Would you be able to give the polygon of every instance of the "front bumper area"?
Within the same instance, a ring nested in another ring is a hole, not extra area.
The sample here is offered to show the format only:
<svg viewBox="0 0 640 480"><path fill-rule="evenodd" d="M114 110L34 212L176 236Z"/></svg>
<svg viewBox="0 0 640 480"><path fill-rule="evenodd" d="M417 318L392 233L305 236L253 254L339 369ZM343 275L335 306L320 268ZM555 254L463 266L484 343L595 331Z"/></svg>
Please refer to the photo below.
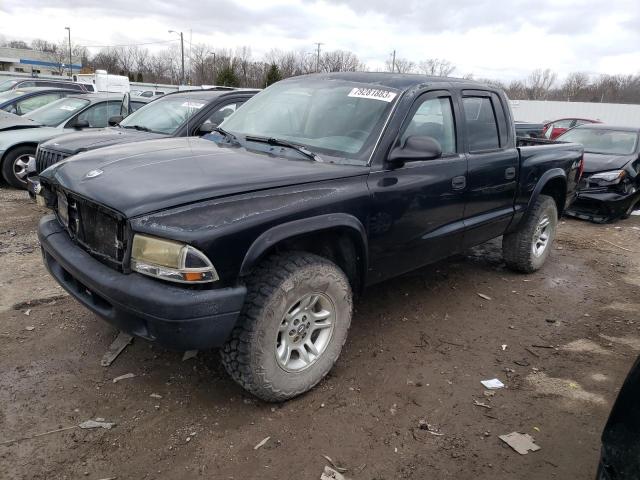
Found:
<svg viewBox="0 0 640 480"><path fill-rule="evenodd" d="M236 322L246 295L246 288L242 286L229 288L194 290L151 279L137 273L123 274L101 263L72 242L54 215L42 217L38 231L45 265L52 276L77 300L94 313L119 329L133 335L153 341L165 347L178 350L205 349L221 346L225 342Z"/></svg>
<svg viewBox="0 0 640 480"><path fill-rule="evenodd" d="M620 194L613 192L592 192L584 191L578 193L577 198L573 204L565 211L565 215L599 223L607 223L618 219L622 217L627 213L631 206L636 204L640 199L640 191L636 191L628 194Z"/></svg>

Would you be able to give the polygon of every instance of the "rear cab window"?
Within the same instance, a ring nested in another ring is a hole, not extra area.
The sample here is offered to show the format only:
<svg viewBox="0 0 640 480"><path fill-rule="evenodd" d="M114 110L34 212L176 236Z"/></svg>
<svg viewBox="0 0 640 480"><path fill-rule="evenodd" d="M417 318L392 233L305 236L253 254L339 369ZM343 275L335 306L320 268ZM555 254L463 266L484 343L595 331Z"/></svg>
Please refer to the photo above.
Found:
<svg viewBox="0 0 640 480"><path fill-rule="evenodd" d="M493 150L504 148L508 146L511 134L507 121L508 117L501 99L494 92L463 92L462 100L464 112L464 119L467 133L468 147L469 152Z"/></svg>

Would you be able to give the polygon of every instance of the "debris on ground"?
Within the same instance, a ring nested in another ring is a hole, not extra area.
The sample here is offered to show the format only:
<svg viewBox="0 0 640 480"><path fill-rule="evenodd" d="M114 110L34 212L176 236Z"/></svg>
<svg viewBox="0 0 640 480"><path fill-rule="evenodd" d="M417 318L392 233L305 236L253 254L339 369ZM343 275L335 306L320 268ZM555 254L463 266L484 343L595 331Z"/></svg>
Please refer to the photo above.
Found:
<svg viewBox="0 0 640 480"><path fill-rule="evenodd" d="M323 473L321 475L320 480L346 480L346 479L342 474L328 466L325 466L324 469Z"/></svg>
<svg viewBox="0 0 640 480"><path fill-rule="evenodd" d="M198 350L187 350L189 351L185 351L182 358L182 361L186 361L197 356L198 352Z"/></svg>
<svg viewBox="0 0 640 480"><path fill-rule="evenodd" d="M31 309L27 309L24 313L24 315L29 316L31 311Z"/></svg>
<svg viewBox="0 0 640 480"><path fill-rule="evenodd" d="M479 406L487 409L491 409L493 407L485 403L474 400L474 404L475 406Z"/></svg>
<svg viewBox="0 0 640 480"><path fill-rule="evenodd" d="M25 330L29 331L33 331L35 328L35 326L27 326L26 325Z"/></svg>
<svg viewBox="0 0 640 480"><path fill-rule="evenodd" d="M128 379L130 378L134 378L136 375L132 373L128 373L114 378L112 383L116 383L122 380Z"/></svg>
<svg viewBox="0 0 640 480"><path fill-rule="evenodd" d="M502 344L501 347L502 351L505 351L507 349L507 345L506 344Z"/></svg>
<svg viewBox="0 0 640 480"><path fill-rule="evenodd" d="M328 456L323 454L322 457L326 459L332 466L334 469L342 473L348 471L348 468L342 467L337 464Z"/></svg>
<svg viewBox="0 0 640 480"><path fill-rule="evenodd" d="M530 451L534 452L535 451L540 450L541 447L535 444L532 437L527 434L522 434L517 432L513 432L505 435L500 435L499 438L508 445L514 450L518 453L522 455L526 455Z"/></svg>
<svg viewBox="0 0 640 480"><path fill-rule="evenodd" d="M162 395L155 393L153 393L151 394L150 395L151 398L159 399L163 398Z"/></svg>
<svg viewBox="0 0 640 480"><path fill-rule="evenodd" d="M254 446L254 450L257 450L263 446L269 441L271 437L269 436L265 438L256 445Z"/></svg>
<svg viewBox="0 0 640 480"><path fill-rule="evenodd" d="M434 425L429 423L424 419L420 419L418 423L420 424L418 425L421 430L425 430L429 433L435 436L443 436L444 434L440 432L438 427Z"/></svg>
<svg viewBox="0 0 640 480"><path fill-rule="evenodd" d="M101 366L106 367L110 366L113 362L120 354L133 340L133 336L123 332L120 332L114 341L113 341L108 350L104 355L101 361Z"/></svg>
<svg viewBox="0 0 640 480"><path fill-rule="evenodd" d="M107 422L102 418L97 418L94 420L88 420L78 425L78 427L82 429L86 429L101 428L109 430L116 425L114 422Z"/></svg>
<svg viewBox="0 0 640 480"><path fill-rule="evenodd" d="M481 293L477 293L478 296L486 300L491 301L492 299L491 297L485 294Z"/></svg>
<svg viewBox="0 0 640 480"><path fill-rule="evenodd" d="M499 379L495 378L494 379L484 380L481 381L481 384L486 388L490 390L494 390L504 388L505 385L499 380Z"/></svg>

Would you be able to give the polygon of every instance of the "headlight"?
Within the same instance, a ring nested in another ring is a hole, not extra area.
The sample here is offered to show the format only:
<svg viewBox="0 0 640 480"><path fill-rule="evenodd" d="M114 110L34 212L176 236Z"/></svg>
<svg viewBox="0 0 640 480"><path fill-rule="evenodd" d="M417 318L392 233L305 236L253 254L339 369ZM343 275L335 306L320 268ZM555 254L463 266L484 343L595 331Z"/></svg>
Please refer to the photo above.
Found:
<svg viewBox="0 0 640 480"><path fill-rule="evenodd" d="M139 234L135 234L133 240L130 268L139 273L166 280L183 283L205 283L215 281L219 279L217 272L210 261L203 253L191 246L177 242L161 239Z"/></svg>
<svg viewBox="0 0 640 480"><path fill-rule="evenodd" d="M599 186L614 185L620 183L626 174L625 170L612 170L614 171L609 171L595 174L589 177L589 182L594 183Z"/></svg>

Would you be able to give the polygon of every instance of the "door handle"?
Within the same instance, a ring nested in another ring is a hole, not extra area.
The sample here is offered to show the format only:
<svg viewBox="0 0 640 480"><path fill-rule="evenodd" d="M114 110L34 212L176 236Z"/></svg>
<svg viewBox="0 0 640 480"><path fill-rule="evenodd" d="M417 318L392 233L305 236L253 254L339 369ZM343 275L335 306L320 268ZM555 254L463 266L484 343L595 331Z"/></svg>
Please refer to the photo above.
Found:
<svg viewBox="0 0 640 480"><path fill-rule="evenodd" d="M466 177L464 176L457 176L452 179L452 188L455 190L463 190L466 186Z"/></svg>
<svg viewBox="0 0 640 480"><path fill-rule="evenodd" d="M505 170L505 179L509 180L514 179L516 175L516 171L515 167L510 167Z"/></svg>

